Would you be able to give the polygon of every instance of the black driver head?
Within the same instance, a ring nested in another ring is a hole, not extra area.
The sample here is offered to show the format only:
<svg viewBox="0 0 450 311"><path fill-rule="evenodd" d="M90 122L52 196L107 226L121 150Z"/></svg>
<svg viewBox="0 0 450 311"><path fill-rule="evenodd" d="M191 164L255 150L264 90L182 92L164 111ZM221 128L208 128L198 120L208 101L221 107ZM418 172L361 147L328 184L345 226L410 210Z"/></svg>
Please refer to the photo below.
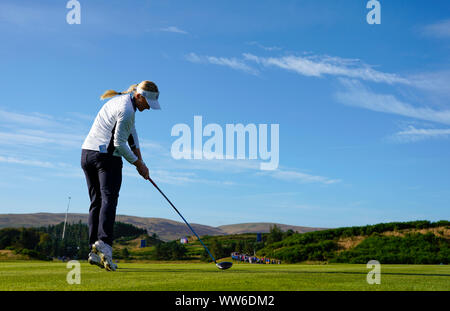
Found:
<svg viewBox="0 0 450 311"><path fill-rule="evenodd" d="M221 263L216 263L216 265L219 269L224 270L228 269L232 267L232 263L230 262L219 262Z"/></svg>

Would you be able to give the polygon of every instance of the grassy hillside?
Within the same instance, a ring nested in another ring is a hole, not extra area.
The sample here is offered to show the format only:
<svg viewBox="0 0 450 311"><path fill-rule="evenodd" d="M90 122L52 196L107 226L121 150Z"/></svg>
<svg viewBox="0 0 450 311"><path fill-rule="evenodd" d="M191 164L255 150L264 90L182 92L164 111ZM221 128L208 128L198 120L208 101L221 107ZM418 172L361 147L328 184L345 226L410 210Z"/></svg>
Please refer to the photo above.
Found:
<svg viewBox="0 0 450 311"><path fill-rule="evenodd" d="M116 220L122 222L131 224L137 227L146 229L150 235L155 232L162 240L166 241L175 240L187 235L188 236L192 234L184 222L180 222L167 219L141 217L122 215L117 215ZM64 213L37 213L33 214L0 214L0 228L16 227L45 227L49 225L55 225L64 221L65 217ZM190 223L199 236L210 235L214 236L249 232L252 233L267 233L274 224L270 223L251 223L228 225L216 227ZM72 213L68 215L68 223L79 223L77 222L87 223L88 215ZM284 230L290 229L299 232L306 232L320 230L320 228L314 228L276 224Z"/></svg>
<svg viewBox="0 0 450 311"><path fill-rule="evenodd" d="M285 231L291 230L295 232L302 233L320 230L325 230L325 228L317 228L297 226L287 225L275 223L240 223L242 224L226 225L217 227L228 234L256 233L268 233L270 230L270 228L276 225L278 227L282 230Z"/></svg>
<svg viewBox="0 0 450 311"><path fill-rule="evenodd" d="M34 213L32 214L0 214L0 228L35 227L39 227L58 224L64 221L65 217L65 213ZM72 223L77 223L81 220L83 223L87 223L88 218L87 214L74 214L69 214L69 221Z"/></svg>
<svg viewBox="0 0 450 311"><path fill-rule="evenodd" d="M274 237L272 243L267 243L256 254L283 260L289 262L320 261L354 263L365 263L369 260L374 259L384 263L408 263L412 264L423 263L432 264L441 263L448 264L450 260L450 222L446 221L433 222L425 221L387 223L361 227L351 227L325 230L301 234L294 234L288 235L281 233Z"/></svg>

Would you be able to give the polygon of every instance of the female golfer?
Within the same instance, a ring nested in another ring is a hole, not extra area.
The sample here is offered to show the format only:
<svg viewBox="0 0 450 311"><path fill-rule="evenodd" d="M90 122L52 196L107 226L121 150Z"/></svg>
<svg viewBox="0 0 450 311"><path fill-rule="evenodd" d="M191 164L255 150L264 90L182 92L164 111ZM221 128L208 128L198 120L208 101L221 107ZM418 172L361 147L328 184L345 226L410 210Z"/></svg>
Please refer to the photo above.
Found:
<svg viewBox="0 0 450 311"><path fill-rule="evenodd" d="M142 81L141 83L133 85L125 92L118 92L111 90L106 91L100 98L104 99L114 97L103 105L96 117L91 129L82 146L81 165L85 174L90 198L89 221L89 242L91 246L88 262L99 266L109 271L115 271L117 267L112 260L113 229L115 221L117 203L122 180L122 157L135 166L139 174L145 179L149 180L149 171L142 159L137 133L135 127L135 115L136 109L142 112L147 109L161 109L158 100L159 94L158 87L151 81Z"/></svg>

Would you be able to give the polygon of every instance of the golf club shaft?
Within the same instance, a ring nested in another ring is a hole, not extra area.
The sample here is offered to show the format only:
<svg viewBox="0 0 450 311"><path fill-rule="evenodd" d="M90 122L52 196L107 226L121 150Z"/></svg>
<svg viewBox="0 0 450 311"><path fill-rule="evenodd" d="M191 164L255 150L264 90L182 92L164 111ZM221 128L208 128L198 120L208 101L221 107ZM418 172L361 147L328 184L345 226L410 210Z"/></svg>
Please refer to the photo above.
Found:
<svg viewBox="0 0 450 311"><path fill-rule="evenodd" d="M216 263L216 261L212 254L211 254L209 250L200 238L189 224L182 215L167 197L160 189L156 184L150 177L149 180L153 185L163 196L169 203L173 208L179 215L183 220L189 228L194 234L198 239L206 250L211 258L213 259L214 263Z"/></svg>

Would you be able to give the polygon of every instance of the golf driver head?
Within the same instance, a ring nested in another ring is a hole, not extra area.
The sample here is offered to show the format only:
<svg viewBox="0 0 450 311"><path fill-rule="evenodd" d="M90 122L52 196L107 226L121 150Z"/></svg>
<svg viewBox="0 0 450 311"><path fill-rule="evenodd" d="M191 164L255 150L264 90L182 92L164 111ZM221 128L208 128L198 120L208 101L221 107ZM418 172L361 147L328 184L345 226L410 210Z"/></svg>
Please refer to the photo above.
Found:
<svg viewBox="0 0 450 311"><path fill-rule="evenodd" d="M216 263L216 265L219 269L224 270L228 269L232 267L232 263L230 262L219 262L221 263Z"/></svg>

